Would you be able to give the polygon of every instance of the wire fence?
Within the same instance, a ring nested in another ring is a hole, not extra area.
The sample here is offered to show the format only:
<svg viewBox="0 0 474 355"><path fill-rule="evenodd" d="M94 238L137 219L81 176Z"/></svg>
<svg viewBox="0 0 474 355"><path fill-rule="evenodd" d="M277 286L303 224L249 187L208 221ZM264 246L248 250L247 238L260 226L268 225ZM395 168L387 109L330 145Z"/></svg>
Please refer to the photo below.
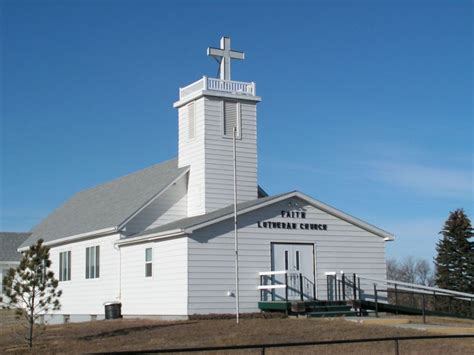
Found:
<svg viewBox="0 0 474 355"><path fill-rule="evenodd" d="M393 342L394 346L394 354L399 355L400 353L400 342L404 341L415 340L451 339L474 339L474 334L465 334L461 335L432 335L393 337L354 339L333 340L321 341L300 342L286 343L252 344L248 345L215 346L211 347L179 348L157 349L152 349L136 351L110 352L93 353L96 354L132 354L155 353L184 353L207 352L213 352L239 350L259 350L261 354L265 354L268 349L303 347L312 346L333 345L365 343L388 342Z"/></svg>

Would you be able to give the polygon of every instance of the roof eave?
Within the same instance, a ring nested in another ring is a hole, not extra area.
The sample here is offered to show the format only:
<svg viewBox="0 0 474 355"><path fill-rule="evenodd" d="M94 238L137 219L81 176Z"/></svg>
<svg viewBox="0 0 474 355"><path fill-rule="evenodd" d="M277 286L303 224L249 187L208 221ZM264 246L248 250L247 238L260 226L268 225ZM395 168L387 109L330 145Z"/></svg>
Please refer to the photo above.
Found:
<svg viewBox="0 0 474 355"><path fill-rule="evenodd" d="M123 239L116 241L115 244L120 247L126 245L152 241L159 239L172 238L172 237L185 236L186 232L182 229L177 229L156 233L151 233L151 234Z"/></svg>
<svg viewBox="0 0 474 355"><path fill-rule="evenodd" d="M395 236L388 232L375 226L361 220L346 213L335 208L325 204L303 193L296 191L294 195L300 198L306 200L318 208L326 212L344 220L359 227L372 233L380 237L384 238L385 241L391 241L395 240Z"/></svg>
<svg viewBox="0 0 474 355"><path fill-rule="evenodd" d="M54 246L58 244L73 242L83 239L88 238L102 236L115 233L118 231L118 227L111 227L103 229L79 234L49 241L44 242L43 245L50 246L48 247ZM18 253L19 252L25 251L29 249L29 246L25 246L17 249Z"/></svg>

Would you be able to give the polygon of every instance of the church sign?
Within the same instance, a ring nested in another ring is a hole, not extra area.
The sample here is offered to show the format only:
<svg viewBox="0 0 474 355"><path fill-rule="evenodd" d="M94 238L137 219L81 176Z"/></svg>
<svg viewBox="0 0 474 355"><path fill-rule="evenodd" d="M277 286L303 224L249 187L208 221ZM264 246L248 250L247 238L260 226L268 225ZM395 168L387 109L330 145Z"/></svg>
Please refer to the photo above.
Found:
<svg viewBox="0 0 474 355"><path fill-rule="evenodd" d="M282 221L273 221L269 220L267 221L258 221L257 224L258 228L273 229L302 230L322 230L327 231L327 224L307 223L298 222ZM306 212L281 210L281 217L287 219L287 218L294 219L306 219Z"/></svg>

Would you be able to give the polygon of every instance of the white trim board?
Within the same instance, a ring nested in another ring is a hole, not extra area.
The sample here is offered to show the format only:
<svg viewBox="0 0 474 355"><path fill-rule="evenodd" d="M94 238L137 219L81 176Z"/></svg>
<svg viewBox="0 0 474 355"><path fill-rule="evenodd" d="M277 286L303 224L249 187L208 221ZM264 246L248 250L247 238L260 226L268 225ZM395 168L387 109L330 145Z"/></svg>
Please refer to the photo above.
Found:
<svg viewBox="0 0 474 355"><path fill-rule="evenodd" d="M74 241L77 241L81 239L86 239L86 238L102 236L115 233L118 231L117 227L111 227L103 229L84 233L75 235L62 238L49 241L46 241L42 244L49 246L66 243ZM26 247L16 249L19 252L29 250L29 246L24 246Z"/></svg>

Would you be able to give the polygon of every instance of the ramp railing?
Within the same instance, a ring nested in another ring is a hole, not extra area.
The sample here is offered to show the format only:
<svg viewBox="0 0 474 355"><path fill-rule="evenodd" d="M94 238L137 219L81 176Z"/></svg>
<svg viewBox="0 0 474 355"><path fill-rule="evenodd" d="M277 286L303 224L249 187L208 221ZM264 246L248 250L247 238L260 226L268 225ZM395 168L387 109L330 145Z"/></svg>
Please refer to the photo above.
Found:
<svg viewBox="0 0 474 355"><path fill-rule="evenodd" d="M372 278L358 275L354 273L349 274L331 272L326 273L327 281L327 299L331 300L352 302L355 308L362 314L362 308L374 310L377 317L380 311L407 314L416 314L423 315L423 320L428 315L436 315L457 316L474 318L474 294L440 288L392 280Z"/></svg>
<svg viewBox="0 0 474 355"><path fill-rule="evenodd" d="M388 304L395 305L394 310L401 313L413 312L422 314L424 323L427 315L447 315L474 318L474 294L473 294L435 287L416 284L392 280L383 280L375 278L363 277L359 278L373 283L375 311L377 317L379 309L379 293L387 293ZM382 305L382 308L386 310L391 307Z"/></svg>
<svg viewBox="0 0 474 355"><path fill-rule="evenodd" d="M259 272L259 284L258 289L260 292L260 301L279 300L288 302L290 300L298 300L302 301L307 300L315 300L315 284L301 273L286 270L274 271ZM282 295L277 293L277 290L283 289L284 294Z"/></svg>

